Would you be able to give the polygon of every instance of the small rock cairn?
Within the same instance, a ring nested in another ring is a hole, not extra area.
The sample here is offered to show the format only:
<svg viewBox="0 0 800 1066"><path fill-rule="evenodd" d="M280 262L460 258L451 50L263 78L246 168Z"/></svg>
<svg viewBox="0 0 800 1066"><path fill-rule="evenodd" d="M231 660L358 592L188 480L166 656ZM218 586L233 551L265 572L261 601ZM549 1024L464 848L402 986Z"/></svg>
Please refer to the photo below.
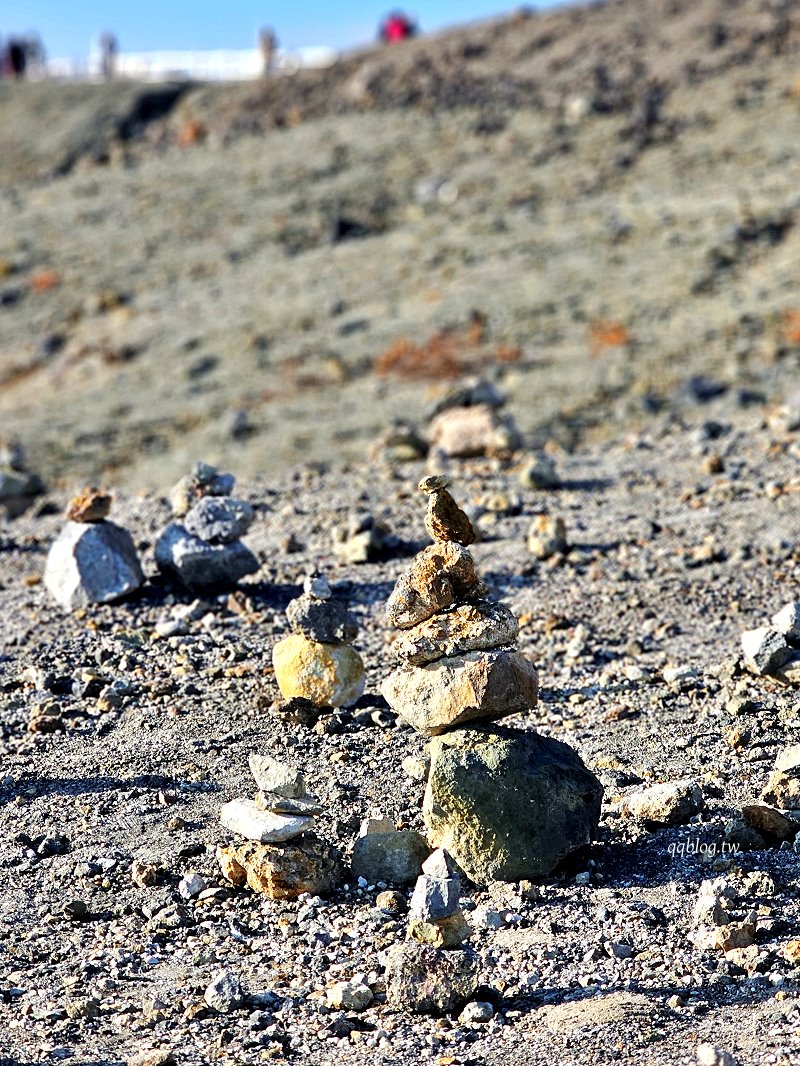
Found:
<svg viewBox="0 0 800 1066"><path fill-rule="evenodd" d="M495 725L497 719L529 711L537 703L538 681L536 669L515 647L519 624L510 609L488 599L467 546L475 539L471 524L447 490L446 476L424 477L418 488L429 497L425 526L435 543L421 551L397 582L386 606L387 621L400 631L392 646L403 664L384 680L381 691L394 711L420 733L432 738L428 746L431 761L423 804L423 815L433 846L446 849L460 867L476 884L545 877L572 851L590 842L599 820L602 787L571 747L533 732Z"/></svg>
<svg viewBox="0 0 800 1066"><path fill-rule="evenodd" d="M322 809L316 797L308 793L303 776L297 768L266 755L250 754L249 766L258 788L254 799L236 798L223 805L220 812L221 825L246 841L217 848L217 858L224 876L235 885L247 885L254 891L276 899L292 899L304 892L323 894L333 889L341 880L341 856L335 848L321 841L311 832Z"/></svg>
<svg viewBox="0 0 800 1066"><path fill-rule="evenodd" d="M385 679L381 691L395 712L418 731L429 738L430 765L422 812L435 851L424 863L412 897L407 941L391 948L386 959L387 996L394 1006L433 1014L460 1009L477 988L477 959L473 950L463 946L471 931L460 910L460 870L479 885L495 880L516 881L549 874L570 852L590 841L599 819L602 788L571 747L532 732L495 725L495 720L533 709L539 693L535 666L515 649L519 624L510 609L489 599L468 548L476 537L468 518L447 490L446 475L424 477L418 488L429 497L425 524L434 544L422 550L398 580L386 608L387 619L399 632L392 646L403 664Z"/></svg>
<svg viewBox="0 0 800 1066"><path fill-rule="evenodd" d="M332 598L332 591L326 578L318 573L305 577L302 595L289 603L285 614L294 632L274 645L272 657L276 681L284 700L304 699L319 707L347 707L355 703L363 692L365 681L364 665L359 653L350 646L359 632L358 622L342 602Z"/></svg>
<svg viewBox="0 0 800 1066"><path fill-rule="evenodd" d="M107 520L112 501L111 495L95 488L86 488L70 501L66 513L67 523L49 550L44 573L45 586L65 611L71 611L92 603L105 603L117 600L137 590L145 581L134 543L128 531Z"/></svg>
<svg viewBox="0 0 800 1066"><path fill-rule="evenodd" d="M213 466L198 462L190 473L173 486L170 497L173 513L181 522L171 522L162 532L155 546L155 557L158 569L193 591L234 586L242 577L259 570L258 560L240 538L245 535L255 517L251 503L231 496L235 482L233 474L217 472Z"/></svg>

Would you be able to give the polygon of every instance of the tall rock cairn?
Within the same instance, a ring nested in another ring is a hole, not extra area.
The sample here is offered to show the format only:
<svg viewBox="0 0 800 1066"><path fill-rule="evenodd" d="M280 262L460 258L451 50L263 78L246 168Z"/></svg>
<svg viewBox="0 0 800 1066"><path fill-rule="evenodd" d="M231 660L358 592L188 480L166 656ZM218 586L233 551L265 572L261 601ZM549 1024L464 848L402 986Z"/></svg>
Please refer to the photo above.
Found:
<svg viewBox="0 0 800 1066"><path fill-rule="evenodd" d="M385 679L381 691L396 713L425 736L434 736L471 721L490 721L529 710L537 703L538 675L532 663L513 648L518 634L518 620L508 608L487 598L468 547L476 538L470 521L448 492L446 475L423 478L418 488L429 497L425 525L435 543L418 554L408 570L399 579L386 607L387 622L401 631L392 646L403 664Z"/></svg>
<svg viewBox="0 0 800 1066"><path fill-rule="evenodd" d="M475 538L472 525L447 490L448 478L438 475L422 479L418 488L429 497L425 525L434 543L420 552L398 581L386 605L387 621L399 631L392 645L402 664L383 681L382 692L393 710L416 730L429 738L431 765L422 806L431 845L445 849L474 883L485 884L493 880L515 881L548 875L570 852L589 843L599 820L602 787L571 747L533 732L496 725L498 719L532 710L538 698L538 675L533 663L515 649L519 624L510 609L489 599L468 548Z"/></svg>

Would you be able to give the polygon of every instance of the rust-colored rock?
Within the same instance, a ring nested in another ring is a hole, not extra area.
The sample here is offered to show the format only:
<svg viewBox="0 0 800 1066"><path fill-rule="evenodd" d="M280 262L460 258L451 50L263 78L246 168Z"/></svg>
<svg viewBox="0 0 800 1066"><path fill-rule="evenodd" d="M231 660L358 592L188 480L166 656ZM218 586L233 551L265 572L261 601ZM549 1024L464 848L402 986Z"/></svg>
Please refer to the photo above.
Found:
<svg viewBox="0 0 800 1066"><path fill-rule="evenodd" d="M113 499L112 495L94 487L87 487L71 499L66 510L65 515L68 520L81 523L89 523L101 521L108 516Z"/></svg>
<svg viewBox="0 0 800 1066"><path fill-rule="evenodd" d="M425 519L426 530L434 541L454 541L466 547L475 541L475 533L469 518L457 504L446 488L448 481L446 475L435 475L421 479L418 488L429 496L428 508Z"/></svg>
<svg viewBox="0 0 800 1066"><path fill-rule="evenodd" d="M392 643L392 649L397 656L409 664L420 665L432 662L445 656L452 656L478 650L485 650L512 644L517 640L519 627L517 619L510 609L501 604L486 600L471 604L462 605L450 611L438 614L409 629L403 630Z"/></svg>
<svg viewBox="0 0 800 1066"><path fill-rule="evenodd" d="M248 842L217 848L217 858L223 875L236 886L246 884L254 892L265 895L272 899L295 899L303 893L323 895L331 891L341 883L343 875L342 859L339 850L308 834L301 840L279 845Z"/></svg>
<svg viewBox="0 0 800 1066"><path fill-rule="evenodd" d="M408 628L458 604L469 602L480 597L485 590L477 575L472 557L468 550L453 542L438 542L422 550L398 580L386 606L387 624L401 629Z"/></svg>

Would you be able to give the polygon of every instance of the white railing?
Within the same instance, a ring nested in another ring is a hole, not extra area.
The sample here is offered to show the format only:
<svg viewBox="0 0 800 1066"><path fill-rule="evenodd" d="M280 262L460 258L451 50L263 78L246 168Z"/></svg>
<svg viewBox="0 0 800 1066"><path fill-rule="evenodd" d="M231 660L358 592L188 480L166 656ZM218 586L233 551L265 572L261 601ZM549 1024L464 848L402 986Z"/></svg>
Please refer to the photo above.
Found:
<svg viewBox="0 0 800 1066"><path fill-rule="evenodd" d="M177 80L220 81L243 81L256 79L263 74L263 57L258 49L239 50L161 51L138 53L119 53L114 60L114 76L123 79L154 81ZM337 59L337 53L326 46L302 47L293 51L279 51L275 54L273 68L275 73L292 73L302 68L330 66ZM102 62L99 54L93 53L88 60L53 59L47 61L46 70L49 77L76 79L98 79L102 77Z"/></svg>

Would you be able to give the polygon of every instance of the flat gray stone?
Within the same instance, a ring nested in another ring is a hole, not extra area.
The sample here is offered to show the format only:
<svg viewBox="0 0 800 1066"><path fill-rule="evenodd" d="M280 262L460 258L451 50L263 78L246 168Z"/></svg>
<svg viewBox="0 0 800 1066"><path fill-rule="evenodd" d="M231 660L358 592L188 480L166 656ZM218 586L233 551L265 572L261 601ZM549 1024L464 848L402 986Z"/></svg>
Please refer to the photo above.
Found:
<svg viewBox="0 0 800 1066"><path fill-rule="evenodd" d="M262 843L279 843L293 839L312 827L315 820L312 816L276 814L270 811L260 810L254 801L241 798L237 798L223 805L220 811L220 823L226 828L250 840Z"/></svg>
<svg viewBox="0 0 800 1066"><path fill-rule="evenodd" d="M155 560L161 571L191 589L222 587L234 585L243 577L260 569L258 561L251 551L241 541L230 544L210 544L193 535L181 524L171 523L163 531L155 546Z"/></svg>
<svg viewBox="0 0 800 1066"><path fill-rule="evenodd" d="M132 538L126 530L108 521L89 524L68 522L50 548L45 566L44 581L46 587L66 612L89 604L113 602L138 589L144 582L144 577Z"/></svg>

